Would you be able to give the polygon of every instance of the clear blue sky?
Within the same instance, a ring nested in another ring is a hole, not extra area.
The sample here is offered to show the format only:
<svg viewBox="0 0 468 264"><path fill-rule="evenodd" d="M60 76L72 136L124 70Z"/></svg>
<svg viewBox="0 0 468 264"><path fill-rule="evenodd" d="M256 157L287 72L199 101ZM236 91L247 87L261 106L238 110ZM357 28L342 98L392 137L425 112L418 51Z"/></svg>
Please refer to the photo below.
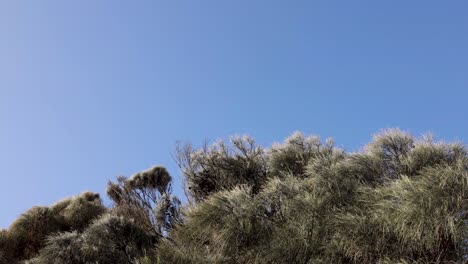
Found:
<svg viewBox="0 0 468 264"><path fill-rule="evenodd" d="M174 176L180 175L170 155L177 140L199 143L206 139L226 138L230 135L248 133L265 145L281 140L295 130L335 138L338 145L353 151L368 142L372 134L382 128L397 127L419 134L430 131L442 139L467 141L468 123L468 3L464 1L272 1L218 1L109 1L99 0L63 1L40 1L4 0L0 5L0 227L7 227L20 213L34 205L47 205L59 199L88 190L104 193L107 181L118 175L129 175L157 164L165 164Z"/></svg>

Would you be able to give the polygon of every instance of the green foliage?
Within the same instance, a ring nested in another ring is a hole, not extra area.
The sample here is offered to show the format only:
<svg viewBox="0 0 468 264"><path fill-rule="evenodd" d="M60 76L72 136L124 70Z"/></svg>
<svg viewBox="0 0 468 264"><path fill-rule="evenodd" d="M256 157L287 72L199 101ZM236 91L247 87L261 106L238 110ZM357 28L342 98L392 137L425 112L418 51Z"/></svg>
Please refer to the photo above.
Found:
<svg viewBox="0 0 468 264"><path fill-rule="evenodd" d="M468 204L468 178L466 164L452 167L446 166L429 167L413 179L405 176L385 186L377 188L361 188L359 205L349 212L338 214L335 223L337 227L332 241L333 245L329 250L341 253L357 262L364 260L370 262L375 261L383 255L393 260L404 259L408 260L415 259L423 261L461 260L462 255L466 254L466 236Z"/></svg>
<svg viewBox="0 0 468 264"><path fill-rule="evenodd" d="M139 258L135 260L134 260L133 264L161 264L158 257L146 256Z"/></svg>
<svg viewBox="0 0 468 264"><path fill-rule="evenodd" d="M171 232L171 240L163 240L159 246L159 255L163 263L449 263L466 261L468 256L468 157L465 148L459 144L436 143L429 137L417 139L399 130L386 130L374 137L373 141L360 152L347 154L328 143L322 144L316 137L306 137L296 133L283 144L274 146L269 152L266 180L259 188L259 192L251 192L251 185L240 185L210 194L202 201L187 209L185 223ZM217 179L218 175L204 174Z"/></svg>
<svg viewBox="0 0 468 264"><path fill-rule="evenodd" d="M107 188L107 194L114 202L113 214L121 215L134 220L148 231L158 236L162 236L173 227L175 223L180 222L180 203L179 199L171 194L171 182L172 178L164 167L157 166L147 170L136 174L129 178L121 176L117 178L117 182L109 182Z"/></svg>
<svg viewBox="0 0 468 264"><path fill-rule="evenodd" d="M165 168L157 166L128 178L121 176L108 184L107 193L114 203L110 211L104 208L98 195L87 193L61 201L49 207L35 207L25 213L7 230L0 231L0 263L16 263L27 258L29 264L62 263L207 264L346 263L466 263L468 259L468 152L462 144L437 142L428 136L419 139L397 129L389 129L377 134L361 151L352 153L336 148L332 140L322 141L317 137L295 133L283 143L264 150L249 137L233 137L229 143L220 142L197 150L188 145L178 147L176 158L186 179L190 202L182 209L179 199L171 194L171 177Z"/></svg>
<svg viewBox="0 0 468 264"><path fill-rule="evenodd" d="M324 166L328 161L333 162L334 157L339 159L343 155L342 151L335 149L333 141L329 139L324 143L316 136L304 136L301 132L296 132L287 138L283 144L274 144L270 150L268 155L269 163L268 163L270 172L269 177L283 177L289 175L293 175L296 177L307 177L306 172L306 167L310 164L318 166Z"/></svg>
<svg viewBox="0 0 468 264"><path fill-rule="evenodd" d="M16 249L13 255L14 259L26 259L35 255L44 244L46 236L52 233L65 229L59 215L53 214L49 207L33 207L18 218L10 227L8 231L8 236L10 241L15 244Z"/></svg>
<svg viewBox="0 0 468 264"><path fill-rule="evenodd" d="M266 179L267 169L266 159L264 150L256 144L254 140L247 136L242 137L232 137L229 143L220 141L210 146L205 144L202 149L196 150L190 145L178 146L176 158L181 169L187 181L190 197L195 199L195 201L201 201L216 192L231 189L238 185L245 184L252 186L252 191L257 192Z"/></svg>
<svg viewBox="0 0 468 264"><path fill-rule="evenodd" d="M287 177L283 179L274 179L268 182L261 192L252 197L249 189L245 187L239 187L229 191L218 192L188 212L186 224L177 229L172 236L178 246L171 246L171 241L164 241L160 247L160 251L162 262L171 263L307 263L312 257L316 248L321 243L322 233L312 229L325 221L326 217L322 212L327 210L317 194L313 192L313 180Z"/></svg>
<svg viewBox="0 0 468 264"><path fill-rule="evenodd" d="M138 173L137 173L127 180L128 187L134 189L157 189L161 193L165 193L172 179L167 170L163 167L156 166L148 170Z"/></svg>
<svg viewBox="0 0 468 264"><path fill-rule="evenodd" d="M63 200L49 207L34 207L23 214L16 220L12 224L7 231L3 231L2 239L6 245L3 253L4 257L8 259L8 262L16 262L34 257L45 244L47 236L57 232L73 230L81 230L87 226L90 222L97 218L107 210L103 206L98 194L87 192L83 193L83 194Z"/></svg>
<svg viewBox="0 0 468 264"><path fill-rule="evenodd" d="M132 261L137 257L144 256L147 251L149 254L155 242L156 237L149 234L143 229L130 220L123 217L111 216L107 216L100 219L88 228L82 235L83 241L81 249L88 262L97 263L128 263Z"/></svg>
<svg viewBox="0 0 468 264"><path fill-rule="evenodd" d="M81 195L66 199L59 202L51 206L50 208L53 212L61 217L67 229L72 230L81 230L88 226L91 221L97 218L103 214L107 210L102 204L99 194L90 192L85 192L81 194Z"/></svg>
<svg viewBox="0 0 468 264"><path fill-rule="evenodd" d="M9 235L7 231L2 229L1 231L0 229L0 263L8 263L13 257L12 255L14 251L13 249L15 245L12 245L11 241L8 236Z"/></svg>
<svg viewBox="0 0 468 264"><path fill-rule="evenodd" d="M65 263L72 264L76 264L85 263L85 259L81 251L81 245L83 244L83 240L80 234L76 231L61 233L54 235L48 238L46 245L40 252L39 256L31 260L30 259L31 264L46 264L44 263L57 264Z"/></svg>
<svg viewBox="0 0 468 264"><path fill-rule="evenodd" d="M121 217L109 215L105 215L87 228L83 233L73 232L62 233L49 237L47 244L40 252L39 256L34 259L32 263L42 264L67 263L71 264L90 263L111 263L118 264L131 263L148 253L154 253L153 250L156 237L151 235L146 232L133 221Z"/></svg>

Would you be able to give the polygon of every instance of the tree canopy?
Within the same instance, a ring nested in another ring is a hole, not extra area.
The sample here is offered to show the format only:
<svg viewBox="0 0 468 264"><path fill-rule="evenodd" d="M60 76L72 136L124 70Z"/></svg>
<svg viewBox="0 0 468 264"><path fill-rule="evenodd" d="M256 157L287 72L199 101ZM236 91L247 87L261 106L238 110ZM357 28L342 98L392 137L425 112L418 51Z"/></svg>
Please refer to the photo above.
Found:
<svg viewBox="0 0 468 264"><path fill-rule="evenodd" d="M332 139L323 140L316 136L307 136L297 132L284 141L265 148L259 145L250 137L233 137L227 142L220 141L197 149L191 145L178 145L175 157L184 177L188 203L182 205L179 199L172 194L172 178L164 167L157 166L129 177L120 176L107 186L107 194L114 203L108 208L104 207L98 195L90 192L64 200L48 207L34 207L21 216L6 230L0 231L0 263L176 263L184 264L213 263L297 263L301 264L322 263L464 263L468 261L468 154L464 144L436 141L430 136L418 138L398 129L389 129L375 135L370 143L357 152L348 152L335 146Z"/></svg>

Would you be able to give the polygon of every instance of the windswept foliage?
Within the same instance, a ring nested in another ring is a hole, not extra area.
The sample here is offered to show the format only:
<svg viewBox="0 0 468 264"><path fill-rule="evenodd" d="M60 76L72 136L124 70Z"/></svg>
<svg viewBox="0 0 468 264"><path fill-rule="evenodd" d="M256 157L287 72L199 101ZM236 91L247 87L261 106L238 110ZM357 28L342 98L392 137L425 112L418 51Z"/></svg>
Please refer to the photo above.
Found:
<svg viewBox="0 0 468 264"><path fill-rule="evenodd" d="M245 184L252 186L252 191L257 192L266 179L267 168L265 152L251 137L245 136L243 137L232 137L229 142L219 141L210 146L206 144L200 149L196 150L190 144L177 147L176 159L187 181L190 197L195 199L195 201L201 201L216 192L233 188L238 185Z"/></svg>
<svg viewBox="0 0 468 264"><path fill-rule="evenodd" d="M274 144L273 146L269 151L269 159L270 177L283 177L289 175L295 175L295 177L307 177L306 169L309 164L313 165L324 166L328 162L333 162L333 158L339 158L343 156L340 150L335 149L332 138L323 143L318 136L305 136L300 132L296 132L287 138L283 144Z"/></svg>
<svg viewBox="0 0 468 264"><path fill-rule="evenodd" d="M89 225L91 221L97 218L106 212L106 208L102 204L102 202L99 194L91 192L85 192L80 195L60 201L50 207L50 210L55 214L60 215L68 230L81 230L85 228Z"/></svg>
<svg viewBox="0 0 468 264"><path fill-rule="evenodd" d="M34 207L23 214L10 226L8 230L3 231L2 239L6 245L0 249L0 255L3 254L6 259L10 262L27 259L33 257L44 246L46 237L54 233L58 232L74 230L81 230L87 226L91 221L97 218L107 210L102 204L99 194L88 192L83 193L83 194L63 200L49 207Z"/></svg>
<svg viewBox="0 0 468 264"><path fill-rule="evenodd" d="M155 237L149 234L131 220L116 216L106 215L88 227L83 233L71 232L63 233L49 237L45 246L40 252L39 256L32 260L32 263L43 264L59 264L66 263L70 264L91 263L111 263L120 264L131 263L139 257L143 256L147 253L153 253Z"/></svg>
<svg viewBox="0 0 468 264"><path fill-rule="evenodd" d="M163 263L411 263L450 263L467 261L468 197L468 158L466 150L462 145L436 142L430 137L416 139L407 133L394 129L381 132L361 152L347 153L334 147L331 141L323 143L316 137L306 137L297 132L281 145L275 145L268 153L268 168L265 182L259 187L260 192L252 192L248 183L214 193L188 210L185 223L171 233L175 246L172 241L164 240L159 246L159 253Z"/></svg>
<svg viewBox="0 0 468 264"><path fill-rule="evenodd" d="M164 167L157 166L147 170L136 174L129 178L121 176L117 178L117 182L109 182L107 188L107 194L114 202L115 206L113 212L118 215L122 215L137 222L149 232L163 237L165 233L173 227L175 223L180 222L180 200L171 194L171 182L172 178Z"/></svg>
<svg viewBox="0 0 468 264"><path fill-rule="evenodd" d="M375 135L372 141L360 151L350 153L336 147L332 140L321 141L319 137L295 133L281 144L275 144L269 149L262 148L249 137L233 137L229 143L219 142L195 150L191 145L178 146L176 158L186 180L189 203L182 208L179 200L171 192L171 177L165 168L157 166L128 178L121 176L114 182L108 182L107 193L113 202L111 209L103 208L98 194L88 193L61 201L49 207L34 207L17 219L8 230L0 230L0 263L18 263L23 260L30 264L70 263L201 264L352 263L377 264L392 263L468 263L468 154L464 144L439 142L428 136L418 138L397 129L389 129Z"/></svg>

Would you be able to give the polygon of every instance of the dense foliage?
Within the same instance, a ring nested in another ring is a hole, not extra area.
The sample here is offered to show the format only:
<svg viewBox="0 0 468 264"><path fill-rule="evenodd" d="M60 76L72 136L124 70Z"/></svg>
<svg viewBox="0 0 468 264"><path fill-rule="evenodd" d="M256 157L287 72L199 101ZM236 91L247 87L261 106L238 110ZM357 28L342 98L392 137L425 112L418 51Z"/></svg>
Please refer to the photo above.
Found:
<svg viewBox="0 0 468 264"><path fill-rule="evenodd" d="M107 210L102 204L99 194L86 192L81 195L62 200L51 206L47 207L34 207L23 214L12 224L8 230L5 230L0 233L0 261L3 258L4 263L12 263L30 258L36 255L41 248L45 245L46 238L54 233L75 230L80 231L84 229L90 222L99 217Z"/></svg>
<svg viewBox="0 0 468 264"><path fill-rule="evenodd" d="M216 263L462 263L468 262L468 152L462 144L438 142L429 137L419 139L399 130L384 130L360 151L350 153L336 147L332 140L321 141L318 137L295 133L281 144L275 144L269 149L262 148L249 137L234 137L228 142L219 142L196 149L190 145L178 146L176 158L186 181L187 204L182 207L179 200L171 194L171 177L164 167L155 167L129 177L118 176L116 182L109 182L107 192L114 204L109 208L103 207L99 196L89 192L60 202L49 207L35 207L25 213L6 230L0 231L0 263L66 263L179 263L183 264Z"/></svg>

